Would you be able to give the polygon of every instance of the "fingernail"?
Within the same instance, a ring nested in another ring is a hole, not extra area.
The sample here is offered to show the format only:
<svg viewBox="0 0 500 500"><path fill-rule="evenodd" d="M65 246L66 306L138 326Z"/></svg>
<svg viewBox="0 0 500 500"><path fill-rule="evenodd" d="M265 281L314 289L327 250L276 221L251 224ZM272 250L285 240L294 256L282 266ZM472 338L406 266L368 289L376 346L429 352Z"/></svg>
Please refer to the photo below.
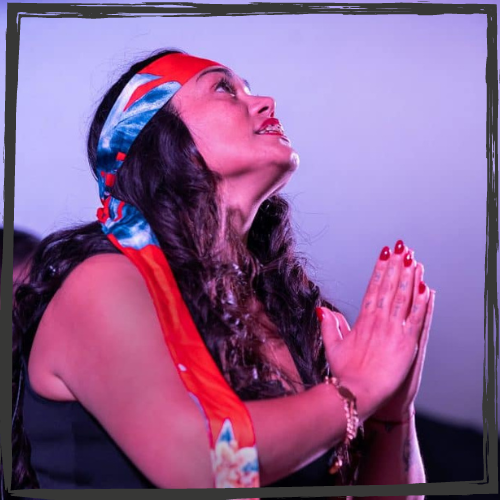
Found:
<svg viewBox="0 0 500 500"><path fill-rule="evenodd" d="M385 246L382 250L379 258L383 261L387 261L390 257L390 250L388 246Z"/></svg>
<svg viewBox="0 0 500 500"><path fill-rule="evenodd" d="M394 251L396 254L400 254L403 253L405 245L404 244L402 240L398 240L395 245Z"/></svg>
<svg viewBox="0 0 500 500"><path fill-rule="evenodd" d="M410 267L413 261L413 259L411 253L412 252L407 252L404 258L404 266L406 267Z"/></svg>
<svg viewBox="0 0 500 500"><path fill-rule="evenodd" d="M324 314L323 310L319 307L316 307L315 311L319 321L322 322L325 314Z"/></svg>
<svg viewBox="0 0 500 500"><path fill-rule="evenodd" d="M423 294L425 292L426 288L426 286L424 282L422 280L419 285L419 289L418 290L420 294Z"/></svg>

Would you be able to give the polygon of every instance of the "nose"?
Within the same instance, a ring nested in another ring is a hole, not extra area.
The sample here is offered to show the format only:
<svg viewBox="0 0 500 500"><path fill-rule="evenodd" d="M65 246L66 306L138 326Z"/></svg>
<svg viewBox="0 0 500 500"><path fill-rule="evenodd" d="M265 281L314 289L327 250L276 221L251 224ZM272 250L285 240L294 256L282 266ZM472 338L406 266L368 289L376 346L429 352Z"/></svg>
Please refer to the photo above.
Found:
<svg viewBox="0 0 500 500"><path fill-rule="evenodd" d="M276 108L276 104L275 100L271 97L265 96L255 96L254 95L255 99L252 104L252 112L259 115L264 115L270 117L274 117Z"/></svg>

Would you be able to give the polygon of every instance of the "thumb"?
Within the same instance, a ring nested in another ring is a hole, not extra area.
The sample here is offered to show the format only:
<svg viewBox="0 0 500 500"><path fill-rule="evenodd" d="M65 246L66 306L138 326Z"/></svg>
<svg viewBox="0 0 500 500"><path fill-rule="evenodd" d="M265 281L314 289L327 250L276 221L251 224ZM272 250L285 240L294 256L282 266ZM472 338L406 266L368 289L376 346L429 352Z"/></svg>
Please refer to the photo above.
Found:
<svg viewBox="0 0 500 500"><path fill-rule="evenodd" d="M338 317L331 311L327 308L319 307L316 309L316 313L320 322L321 328L321 332L325 345L332 346L344 339L341 332L341 326Z"/></svg>
<svg viewBox="0 0 500 500"><path fill-rule="evenodd" d="M349 324L344 316L344 315L339 312L332 312L332 314L336 316L336 317L339 321L340 325L340 330L342 338L346 338L345 337L351 330Z"/></svg>

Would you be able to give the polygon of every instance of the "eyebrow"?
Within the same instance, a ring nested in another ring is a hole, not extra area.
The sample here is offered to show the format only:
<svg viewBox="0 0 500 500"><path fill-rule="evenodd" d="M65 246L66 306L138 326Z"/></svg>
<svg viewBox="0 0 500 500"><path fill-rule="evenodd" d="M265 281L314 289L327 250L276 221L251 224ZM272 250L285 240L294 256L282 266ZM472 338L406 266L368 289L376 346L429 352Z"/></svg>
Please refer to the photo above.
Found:
<svg viewBox="0 0 500 500"><path fill-rule="evenodd" d="M198 81L204 76L211 73L217 72L225 74L229 78L234 80L235 78L235 74L231 71L226 68L222 67L217 67L215 68L211 68L204 71L197 77L196 81ZM247 88L251 91L251 88L249 83L246 79L242 79Z"/></svg>

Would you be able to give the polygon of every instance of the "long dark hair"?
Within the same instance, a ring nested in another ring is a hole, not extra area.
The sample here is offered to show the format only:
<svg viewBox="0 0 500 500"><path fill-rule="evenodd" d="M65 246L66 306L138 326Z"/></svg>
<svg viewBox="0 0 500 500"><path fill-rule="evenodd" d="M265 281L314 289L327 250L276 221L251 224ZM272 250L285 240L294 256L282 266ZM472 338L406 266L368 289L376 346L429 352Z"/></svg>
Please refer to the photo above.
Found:
<svg viewBox="0 0 500 500"><path fill-rule="evenodd" d="M315 308L319 306L333 307L321 297L318 287L307 278L304 260L296 253L288 203L279 195L274 195L262 203L251 228L246 246L232 227L230 213L224 234L225 246L212 236L221 233L222 208L218 195L219 176L209 169L198 151L188 129L168 102L146 126L134 143L117 175L111 195L137 207L146 217L167 257L184 299L211 355L237 394L244 400L270 398L294 392L280 382L287 377L263 355L264 336L271 334L283 340L290 351L305 387L319 383L326 365ZM13 405L18 394L22 355L27 361L39 322L49 302L71 271L81 262L93 255L118 251L104 235L98 221L78 227L57 232L44 239L34 257L28 282L17 290L13 318ZM135 73L153 61L175 50L159 52L131 67L107 92L96 112L88 136L88 155L95 177L97 143L105 120L122 89ZM21 400L13 426L13 487L19 489L39 487L29 462L29 446L23 427ZM254 304L260 304L272 324L263 323Z"/></svg>

